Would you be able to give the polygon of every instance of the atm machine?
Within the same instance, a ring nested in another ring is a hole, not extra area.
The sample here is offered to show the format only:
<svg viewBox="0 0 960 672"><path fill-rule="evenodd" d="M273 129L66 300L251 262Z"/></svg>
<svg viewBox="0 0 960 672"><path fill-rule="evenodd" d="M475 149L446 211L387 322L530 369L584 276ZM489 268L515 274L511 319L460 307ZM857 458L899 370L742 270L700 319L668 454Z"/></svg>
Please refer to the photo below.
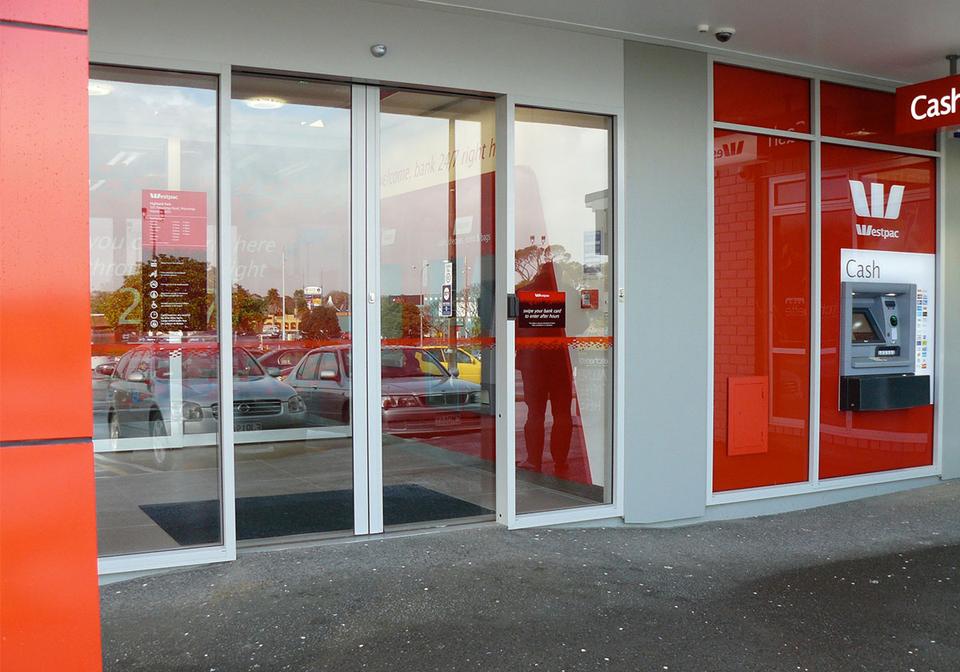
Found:
<svg viewBox="0 0 960 672"><path fill-rule="evenodd" d="M876 411L911 408L930 404L930 375L916 375L917 329L917 289L916 284L868 282L841 282L841 369L839 403L841 411Z"/></svg>

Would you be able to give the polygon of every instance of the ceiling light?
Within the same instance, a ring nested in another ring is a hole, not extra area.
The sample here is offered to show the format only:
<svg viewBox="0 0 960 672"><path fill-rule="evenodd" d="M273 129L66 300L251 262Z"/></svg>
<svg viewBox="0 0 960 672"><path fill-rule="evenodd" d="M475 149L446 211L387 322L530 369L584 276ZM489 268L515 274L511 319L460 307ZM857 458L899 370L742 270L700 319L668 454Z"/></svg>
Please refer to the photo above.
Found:
<svg viewBox="0 0 960 672"><path fill-rule="evenodd" d="M257 96L244 100L245 104L252 109L267 110L277 109L283 107L287 101L278 97L268 96Z"/></svg>
<svg viewBox="0 0 960 672"><path fill-rule="evenodd" d="M110 94L113 90L113 86L106 82L91 80L88 83L88 95L93 96L102 96Z"/></svg>
<svg viewBox="0 0 960 672"><path fill-rule="evenodd" d="M850 136L857 137L867 137L872 136L878 133L864 129L860 129L849 133Z"/></svg>

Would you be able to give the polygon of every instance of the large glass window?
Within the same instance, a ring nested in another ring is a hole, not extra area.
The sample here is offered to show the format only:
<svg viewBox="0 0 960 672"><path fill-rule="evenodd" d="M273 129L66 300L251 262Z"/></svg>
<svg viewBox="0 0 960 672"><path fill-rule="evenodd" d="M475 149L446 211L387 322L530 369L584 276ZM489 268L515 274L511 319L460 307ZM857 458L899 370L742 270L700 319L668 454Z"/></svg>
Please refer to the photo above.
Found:
<svg viewBox="0 0 960 672"><path fill-rule="evenodd" d="M610 117L520 107L516 108L516 227L515 280L519 309L516 325L516 468L516 509L519 514L612 502L613 410L613 257L611 139Z"/></svg>
<svg viewBox="0 0 960 672"><path fill-rule="evenodd" d="M91 362L99 551L105 556L221 543L220 456L218 445L219 367L219 335L217 329L217 82L215 77L93 66L89 85Z"/></svg>
<svg viewBox="0 0 960 672"><path fill-rule="evenodd" d="M894 93L827 82L822 82L820 86L821 130L824 135L858 141L894 145L932 150L936 148L936 135L932 131L908 134L897 134L895 127L895 97Z"/></svg>
<svg viewBox="0 0 960 672"><path fill-rule="evenodd" d="M808 476L810 329L810 146L807 142L719 130L715 134L714 189L715 194L714 369L714 491L804 481Z"/></svg>
<svg viewBox="0 0 960 672"><path fill-rule="evenodd" d="M718 121L807 133L811 133L810 83L807 79L783 74L717 63L714 67L713 89L714 93L714 118Z"/></svg>
<svg viewBox="0 0 960 672"><path fill-rule="evenodd" d="M380 251L381 397L383 480L383 523L388 527L430 524L445 520L472 521L493 519L495 511L495 461L496 457L494 327L494 172L496 150L494 104L490 99L391 89L380 90L380 195Z"/></svg>
<svg viewBox="0 0 960 672"><path fill-rule="evenodd" d="M916 351L915 375L933 376L936 230L936 164L933 158L825 144L822 149L821 352L819 465L821 478L827 478L933 464L933 404L894 410L858 412L840 409L838 383L842 370L841 325L841 281L904 283L916 284L915 348L902 347ZM882 214L888 218L865 217L858 213L853 189L863 184L863 196L869 195L866 214ZM860 331L868 342L884 341L874 325L864 324ZM897 213L889 209L894 190L903 189ZM855 337L857 322L855 315L850 329Z"/></svg>
<svg viewBox="0 0 960 672"><path fill-rule="evenodd" d="M233 77L231 113L231 171L234 274L233 281L233 321L235 349L250 363L249 375L233 376L237 533L239 543L281 536L312 535L353 530L352 381L347 363L351 349L351 229L350 186L351 148L350 86L289 78L237 75Z"/></svg>

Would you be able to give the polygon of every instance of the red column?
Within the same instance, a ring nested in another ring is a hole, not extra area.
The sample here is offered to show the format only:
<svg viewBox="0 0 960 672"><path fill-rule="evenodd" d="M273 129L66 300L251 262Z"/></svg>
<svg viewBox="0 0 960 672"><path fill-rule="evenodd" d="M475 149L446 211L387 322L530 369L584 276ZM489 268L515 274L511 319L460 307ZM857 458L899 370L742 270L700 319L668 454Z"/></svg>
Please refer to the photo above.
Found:
<svg viewBox="0 0 960 672"><path fill-rule="evenodd" d="M90 323L89 298L87 104L88 45L86 0L0 0L0 668L5 672L25 670L101 670L97 577L94 472L93 468L89 336Z"/></svg>

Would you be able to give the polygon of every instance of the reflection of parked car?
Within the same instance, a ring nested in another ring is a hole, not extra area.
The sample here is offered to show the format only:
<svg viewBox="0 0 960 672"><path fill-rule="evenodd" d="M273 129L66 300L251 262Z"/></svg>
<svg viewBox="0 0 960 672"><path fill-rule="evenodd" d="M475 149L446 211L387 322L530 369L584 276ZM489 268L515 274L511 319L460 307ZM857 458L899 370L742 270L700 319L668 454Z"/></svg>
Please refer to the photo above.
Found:
<svg viewBox="0 0 960 672"><path fill-rule="evenodd" d="M293 348L281 348L273 350L257 358L258 363L270 374L283 380L289 375L291 371L302 358L310 349L295 347Z"/></svg>
<svg viewBox="0 0 960 672"><path fill-rule="evenodd" d="M412 347L388 347L381 350L381 404L384 433L399 436L430 436L479 430L481 410L479 385L452 377L444 366L425 350ZM351 346L330 346L310 350L286 381L302 396L308 409L310 424L350 424L351 372Z"/></svg>
<svg viewBox="0 0 960 672"><path fill-rule="evenodd" d="M219 384L219 360L217 347L206 344L158 344L137 347L124 355L109 372L111 376L107 391L108 417L110 437L116 439L137 436L169 436L174 428L175 416L181 417L183 434L210 433L218 430ZM257 362L243 348L233 348L234 385L234 427L236 431L246 431L303 426L305 413L303 401L290 386L267 375ZM106 366L100 366L100 374L107 373ZM176 352L180 352L178 373ZM175 403L181 404L179 409L172 408Z"/></svg>
<svg viewBox="0 0 960 672"><path fill-rule="evenodd" d="M448 370L452 370L452 361L455 353L456 365L460 379L468 381L476 384L481 384L481 361L465 349L459 348L453 353L450 348L438 347L428 347L424 349L443 364Z"/></svg>

